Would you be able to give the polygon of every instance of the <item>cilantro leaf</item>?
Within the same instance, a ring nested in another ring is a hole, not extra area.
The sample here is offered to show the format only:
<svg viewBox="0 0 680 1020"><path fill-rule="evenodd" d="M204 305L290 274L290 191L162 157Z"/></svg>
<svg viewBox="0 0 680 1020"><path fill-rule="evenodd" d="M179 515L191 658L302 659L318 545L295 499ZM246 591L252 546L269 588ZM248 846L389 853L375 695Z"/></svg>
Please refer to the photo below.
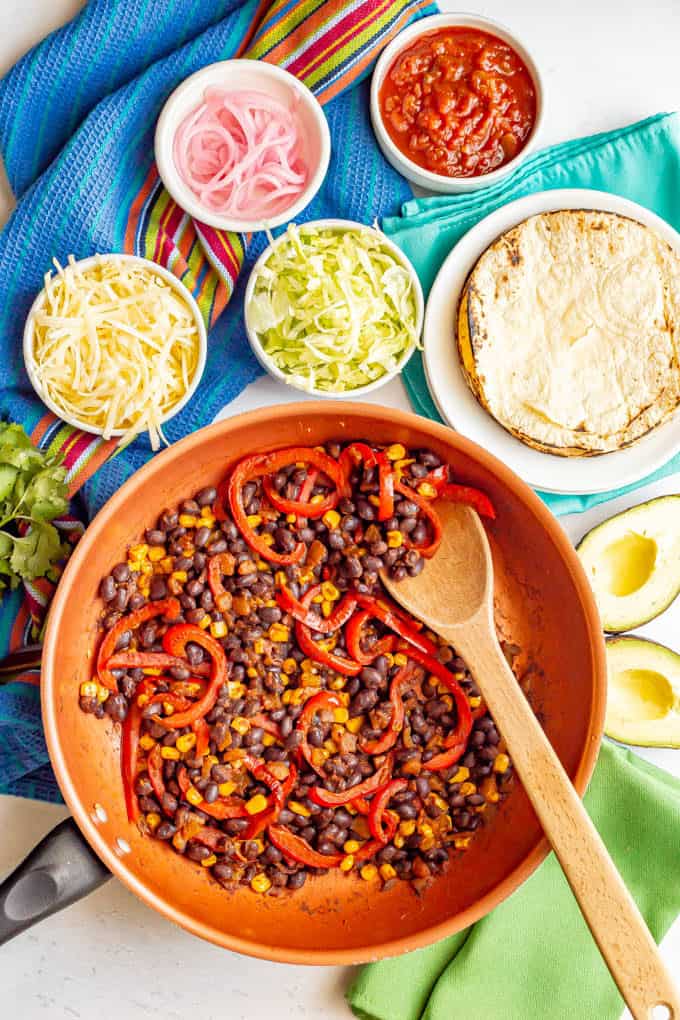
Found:
<svg viewBox="0 0 680 1020"><path fill-rule="evenodd" d="M37 520L32 523L31 529L26 535L13 540L13 550L9 561L10 569L27 581L44 576L50 568L63 554L62 545L56 528L51 524L44 521Z"/></svg>
<svg viewBox="0 0 680 1020"><path fill-rule="evenodd" d="M66 512L68 508L66 477L66 469L62 467L46 467L32 477L21 497L22 513L30 515L33 519L50 520Z"/></svg>

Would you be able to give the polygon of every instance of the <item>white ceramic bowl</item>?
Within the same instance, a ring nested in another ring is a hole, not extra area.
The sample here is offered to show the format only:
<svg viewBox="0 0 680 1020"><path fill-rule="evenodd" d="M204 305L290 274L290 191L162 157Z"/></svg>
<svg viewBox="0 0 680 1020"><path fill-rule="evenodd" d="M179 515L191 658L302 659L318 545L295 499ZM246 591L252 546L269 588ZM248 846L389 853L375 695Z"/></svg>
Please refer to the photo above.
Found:
<svg viewBox="0 0 680 1020"><path fill-rule="evenodd" d="M545 102L545 94L541 76L536 63L524 44L505 26L493 20L468 13L448 13L430 16L417 21L396 36L383 51L374 69L371 85L370 105L372 125L381 150L390 164L413 183L429 191L445 193L463 193L487 187L512 173L535 146L543 118ZM451 177L438 174L421 167L402 153L392 140L383 123L379 99L382 84L396 57L423 34L451 27L466 27L481 30L499 38L511 46L522 59L533 80L536 96L536 115L533 127L522 149L508 162L487 174L469 177Z"/></svg>
<svg viewBox="0 0 680 1020"><path fill-rule="evenodd" d="M287 71L263 61L235 59L214 63L193 74L178 86L166 101L157 123L155 135L155 157L160 175L167 190L178 205L194 218L215 228L245 233L278 226L295 218L311 201L321 186L327 171L331 150L330 133L325 115L318 101L307 87ZM176 131L186 116L201 103L205 89L211 86L264 92L287 105L294 95L300 100L297 114L300 118L305 149L304 158L311 171L306 187L296 200L282 212L265 220L222 216L205 207L181 178L174 161L173 147Z"/></svg>
<svg viewBox="0 0 680 1020"><path fill-rule="evenodd" d="M119 260L128 264L141 266L167 281L177 294L189 307L197 327L199 348L196 368L188 388L182 397L160 421L161 426L173 417L188 403L198 386L205 367L207 351L207 334L204 321L194 297L180 280L169 271L150 260L141 257L124 254L109 253L90 257L78 261L74 264L80 269L86 269L99 261ZM34 316L44 303L46 295L44 287L37 296L30 309L25 324L23 336L23 354L26 371L32 386L43 403L57 416L74 427L95 435L103 435L103 430L66 414L45 392L36 374L32 355L34 331ZM124 435L127 429L111 429L111 437L119 437Z"/></svg>
<svg viewBox="0 0 680 1020"><path fill-rule="evenodd" d="M288 238L285 233L264 251L253 267L247 285L244 302L244 317L247 335L253 352L261 365L271 376L304 393L315 396L334 399L358 398L384 385L401 372L414 352L422 330L424 315L424 299L421 285L414 268L403 252L380 231L355 221L339 219L323 219L302 224L300 228L334 229L339 232L350 231L361 231L378 237L383 248L390 252L409 273L413 284L416 303L416 327L414 340L404 351L400 360L393 370L366 385L336 393L314 387L306 387L295 382L276 366L264 349L249 317L249 308L258 273L274 249Z"/></svg>
<svg viewBox="0 0 680 1020"><path fill-rule="evenodd" d="M455 335L459 299L467 277L483 253L503 233L535 214L566 209L591 209L613 212L640 222L653 229L680 255L680 236L669 224L647 209L617 195L586 189L559 189L536 193L499 207L465 234L453 248L441 267L429 294L424 325L424 365L429 389L443 419L451 426L494 455L534 488L556 494L577 494L607 491L635 483L665 463L680 450L680 412L628 447L595 456L563 457L533 449L506 430L478 402L466 382L460 364Z"/></svg>

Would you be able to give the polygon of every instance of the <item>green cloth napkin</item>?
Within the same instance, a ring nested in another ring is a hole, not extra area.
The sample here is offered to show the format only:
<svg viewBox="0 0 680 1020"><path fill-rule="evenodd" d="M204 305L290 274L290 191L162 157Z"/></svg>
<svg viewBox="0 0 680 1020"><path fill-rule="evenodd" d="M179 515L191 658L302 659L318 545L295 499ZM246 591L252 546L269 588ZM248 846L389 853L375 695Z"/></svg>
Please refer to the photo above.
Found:
<svg viewBox="0 0 680 1020"><path fill-rule="evenodd" d="M511 897L470 929L429 948L365 967L346 994L353 1012L363 1020L516 1020L618 1020L624 1005L581 915L556 859L552 853L531 878ZM605 740L584 803L657 941L662 938L680 911L680 780Z"/></svg>
<svg viewBox="0 0 680 1020"><path fill-rule="evenodd" d="M680 114L661 114L621 129L555 145L531 157L508 179L481 191L465 195L415 199L403 205L401 216L383 220L383 230L410 258L427 294L442 263L458 240L475 224L502 205L534 192L559 188L586 188L612 192L632 200L652 210L680 231ZM566 496L538 493L557 515L578 512L680 470L679 453L665 466L638 482L620 490L582 496ZM429 393L420 355L416 352L404 372L404 379L413 408L424 417L441 420Z"/></svg>

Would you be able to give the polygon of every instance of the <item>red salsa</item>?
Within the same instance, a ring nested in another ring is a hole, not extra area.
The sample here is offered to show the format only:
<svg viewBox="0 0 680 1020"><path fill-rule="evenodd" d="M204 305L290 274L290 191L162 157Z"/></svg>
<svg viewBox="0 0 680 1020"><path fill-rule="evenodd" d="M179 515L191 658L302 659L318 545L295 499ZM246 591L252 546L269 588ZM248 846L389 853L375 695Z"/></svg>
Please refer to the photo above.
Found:
<svg viewBox="0 0 680 1020"><path fill-rule="evenodd" d="M380 105L383 122L393 142L406 157L426 170L449 177L483 176L505 164L521 150L531 133L536 118L536 99L533 81L525 64L512 47L493 35L472 28L452 27L424 34L397 56L385 77L380 93Z"/></svg>

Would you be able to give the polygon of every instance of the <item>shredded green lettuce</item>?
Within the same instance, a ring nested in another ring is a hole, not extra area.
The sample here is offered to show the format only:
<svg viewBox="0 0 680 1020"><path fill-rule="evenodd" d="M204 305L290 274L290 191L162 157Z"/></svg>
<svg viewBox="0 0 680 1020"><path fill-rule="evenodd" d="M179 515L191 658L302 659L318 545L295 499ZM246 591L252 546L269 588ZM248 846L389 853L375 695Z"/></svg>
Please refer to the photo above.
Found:
<svg viewBox="0 0 680 1020"><path fill-rule="evenodd" d="M393 371L417 342L417 301L411 274L383 244L377 232L289 225L285 239L275 247L257 275L248 308L248 319L269 359L298 387L338 393L353 390L368 384Z"/></svg>

